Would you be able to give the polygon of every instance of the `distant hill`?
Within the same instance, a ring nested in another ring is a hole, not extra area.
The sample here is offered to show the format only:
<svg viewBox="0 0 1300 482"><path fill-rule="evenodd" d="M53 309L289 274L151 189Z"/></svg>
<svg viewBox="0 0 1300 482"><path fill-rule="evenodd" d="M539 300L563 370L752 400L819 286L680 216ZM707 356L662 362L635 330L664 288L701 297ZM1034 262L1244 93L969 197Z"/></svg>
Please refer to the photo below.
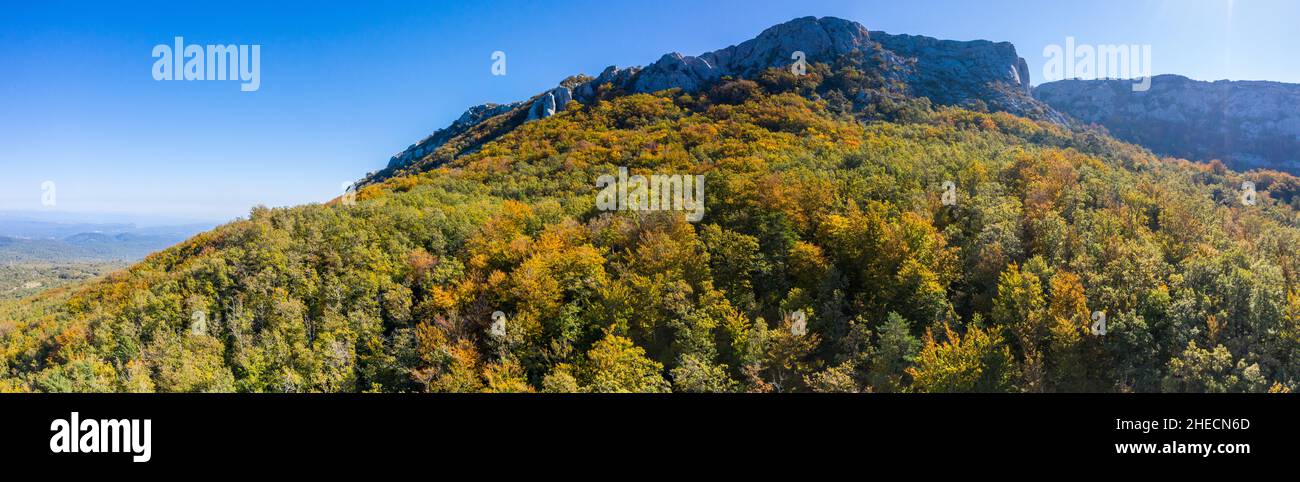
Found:
<svg viewBox="0 0 1300 482"><path fill-rule="evenodd" d="M11 215L0 216L0 264L10 264L35 262L46 263L113 261L137 261L149 254L175 244L195 234L214 227L211 223L141 227L131 223L57 222L32 218L36 215L17 216Z"/></svg>
<svg viewBox="0 0 1300 482"><path fill-rule="evenodd" d="M1117 138L1142 145L1160 154L1205 162L1217 159L1236 170L1264 168L1300 175L1300 84L1256 81L1198 81L1174 74L1153 77L1150 90L1135 93L1129 80L1065 80L1040 85L1033 91L1038 99L1084 123L1094 123L1105 127Z"/></svg>
<svg viewBox="0 0 1300 482"><path fill-rule="evenodd" d="M174 235L140 235L125 233L113 235L98 233L81 233L62 239L22 239L7 237L0 237L0 264L31 262L135 261L143 258L153 252L164 249L184 240L186 236Z"/></svg>

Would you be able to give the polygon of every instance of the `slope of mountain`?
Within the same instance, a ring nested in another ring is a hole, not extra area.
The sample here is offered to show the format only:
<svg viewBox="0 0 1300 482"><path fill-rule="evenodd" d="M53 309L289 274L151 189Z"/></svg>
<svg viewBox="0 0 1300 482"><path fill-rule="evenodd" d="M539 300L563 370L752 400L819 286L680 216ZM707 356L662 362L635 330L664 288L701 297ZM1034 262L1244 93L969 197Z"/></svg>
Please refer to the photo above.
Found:
<svg viewBox="0 0 1300 482"><path fill-rule="evenodd" d="M1300 385L1300 215L1293 205L1300 182L1282 173L1244 174L1185 161L1158 159L1142 148L1003 104L1005 99L1023 99L1024 85L1009 83L1012 58L1000 44L963 44L1007 65L990 88L918 98L932 86L914 71L979 72L982 60L905 59L882 46L868 57L854 53L871 38L862 27L842 21L800 19L758 39L696 58L674 56L644 69L608 69L601 84L579 76L534 99L491 116L487 107L429 153L367 182L351 202L252 211L250 217L203 233L106 278L0 307L0 391L548 391L557 392L838 391L989 392L1016 391L1291 391ZM609 207L597 182L629 175L704 176L703 219L693 224L682 210ZM809 43L806 75L791 73L783 49L758 49ZM903 36L878 43L913 42L912 55L954 45ZM1242 203L1242 180L1260 180L1258 196ZM805 33L826 42L789 42Z"/></svg>
<svg viewBox="0 0 1300 482"><path fill-rule="evenodd" d="M1039 99L1081 121L1102 125L1118 138L1145 146L1160 154L1201 161L1220 160L1236 170L1263 168L1300 174L1300 89L1300 85L1275 82L1237 81L1203 82L1172 74L1153 77L1150 90L1134 93L1131 81L1113 80L1070 80L1047 83L1036 88L1035 94Z"/></svg>
<svg viewBox="0 0 1300 482"><path fill-rule="evenodd" d="M895 83L894 89L944 105L974 106L1061 123L1066 118L1032 97L1027 65L1011 44L982 41L959 42L908 35L890 35L883 32L870 32L858 23L832 17L805 17L768 28L755 38L726 48L692 57L670 52L646 67L619 68L611 65L595 78L578 75L565 80L557 87L525 101L502 105L486 104L469 108L458 120L392 157L385 169L366 177L361 184L377 182L400 173L408 174L435 167L472 150L525 122L544 118L564 110L571 101L588 104L608 93L645 93L673 89L695 94L726 78L752 78L771 68L787 68L796 61L796 51L806 63L842 64L849 61L867 73ZM843 100L860 106L872 100L860 97Z"/></svg>

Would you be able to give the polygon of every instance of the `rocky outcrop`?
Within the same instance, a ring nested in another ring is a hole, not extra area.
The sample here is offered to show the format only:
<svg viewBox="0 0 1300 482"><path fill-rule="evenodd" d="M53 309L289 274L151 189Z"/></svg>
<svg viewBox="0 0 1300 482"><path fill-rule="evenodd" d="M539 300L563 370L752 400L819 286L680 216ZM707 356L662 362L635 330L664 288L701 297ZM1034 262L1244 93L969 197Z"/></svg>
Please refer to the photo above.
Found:
<svg viewBox="0 0 1300 482"><path fill-rule="evenodd" d="M937 104L966 106L977 105L1022 116L1064 123L1066 118L1030 96L1028 68L1011 44L982 41L967 42L939 40L927 37L871 32L856 22L830 17L804 17L768 28L752 40L696 56L670 52L644 68L608 67L596 77L575 77L527 101L499 106L490 104L472 108L456 122L391 158L388 168L363 182L378 180L399 171L427 159L457 136L467 136L486 120L498 116L508 116L510 120L472 135L474 145L457 146L458 156L524 122L547 118L564 111L572 102L589 103L599 99L604 88L626 93L645 93L671 89L693 92L704 90L725 77L750 79L771 68L788 68L795 60L798 51L805 62L834 64L850 55L873 60L869 65L878 65L882 76L902 84L912 96L927 97Z"/></svg>
<svg viewBox="0 0 1300 482"><path fill-rule="evenodd" d="M1300 85L1274 82L1240 81L1203 82L1174 75L1161 75L1151 79L1150 90L1134 93L1131 80L1070 80L1047 83L1036 88L1035 95L1044 102L1082 122L1101 125L1117 138L1142 145L1159 154L1203 161L1218 159L1234 169L1268 168L1300 174L1300 109Z"/></svg>
<svg viewBox="0 0 1300 482"><path fill-rule="evenodd" d="M992 42L983 40L965 41L941 40L929 37L913 35L893 35L878 31L871 33L872 39L880 43L885 49L916 60L917 66L917 78L928 82L934 80L996 82L1014 86L1026 93L1030 92L1030 77L1025 61L1018 56L1015 46L1007 42Z"/></svg>
<svg viewBox="0 0 1300 482"><path fill-rule="evenodd" d="M567 87L561 86L542 94L536 98L530 106L528 116L526 120L531 121L546 118L554 115L564 109L572 99L572 91Z"/></svg>
<svg viewBox="0 0 1300 482"><path fill-rule="evenodd" d="M1066 117L1039 102L1032 95L1031 78L1027 62L1019 56L1014 45L1006 42L941 40L929 37L910 35L891 35L884 32L871 32L871 38L887 50L915 61L915 66L904 78L914 96L929 98L937 104L968 106L978 101L994 111L1003 111L1027 117L1065 123Z"/></svg>
<svg viewBox="0 0 1300 482"><path fill-rule="evenodd" d="M696 92L720 78L724 71L697 57L685 56L678 53L665 54L660 60L649 66L637 76L631 90L635 92L652 92L674 88L679 88L687 92Z"/></svg>
<svg viewBox="0 0 1300 482"><path fill-rule="evenodd" d="M802 52L807 63L823 62L832 63L842 56L870 51L875 45L866 29L858 23L832 17L818 18L804 17L766 29L755 38L742 43L695 57L674 53L665 55L653 64L640 71L629 90L635 92L652 92L672 88L679 88L687 92L694 92L702 89L724 76L739 78L752 77L769 68L792 65L794 52Z"/></svg>
<svg viewBox="0 0 1300 482"><path fill-rule="evenodd" d="M594 79L576 86L574 93L576 99L580 102L586 103L594 101L599 95L598 89L602 86L606 85L617 86L623 86L630 85L641 69L639 67L619 68L615 66L610 66L605 69Z"/></svg>

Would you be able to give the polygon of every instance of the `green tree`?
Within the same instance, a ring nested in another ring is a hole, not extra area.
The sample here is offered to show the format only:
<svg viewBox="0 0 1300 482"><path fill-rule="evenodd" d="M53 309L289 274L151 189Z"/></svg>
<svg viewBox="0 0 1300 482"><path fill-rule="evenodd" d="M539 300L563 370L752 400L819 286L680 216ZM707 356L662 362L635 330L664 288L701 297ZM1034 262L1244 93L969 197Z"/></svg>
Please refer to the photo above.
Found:
<svg viewBox="0 0 1300 482"><path fill-rule="evenodd" d="M917 358L917 365L907 370L913 381L913 388L920 392L1007 392L1013 389L1015 363L1008 348L1004 345L1001 336L972 324L963 336L945 325L944 341L937 342L932 331L927 330L922 349Z"/></svg>
<svg viewBox="0 0 1300 482"><path fill-rule="evenodd" d="M992 320L996 326L1005 328L1013 335L1023 361L1022 370L1027 390L1036 392L1045 390L1046 380L1043 345L1049 339L1042 285L1038 277L1030 272L1023 271L1015 264L1010 264L1000 277L996 296L993 301Z"/></svg>
<svg viewBox="0 0 1300 482"><path fill-rule="evenodd" d="M645 349L636 346L630 339L608 333L605 337L594 344L587 353L584 365L577 379L585 391L593 392L636 393L661 393L669 391L669 383L662 377L663 365L645 357Z"/></svg>

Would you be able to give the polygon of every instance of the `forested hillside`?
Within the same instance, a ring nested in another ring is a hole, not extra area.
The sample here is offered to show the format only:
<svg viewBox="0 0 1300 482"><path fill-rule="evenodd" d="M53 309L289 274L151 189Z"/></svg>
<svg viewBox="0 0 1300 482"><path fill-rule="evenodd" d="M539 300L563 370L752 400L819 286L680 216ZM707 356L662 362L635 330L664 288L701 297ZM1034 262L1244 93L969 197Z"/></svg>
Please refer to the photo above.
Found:
<svg viewBox="0 0 1300 482"><path fill-rule="evenodd" d="M253 211L249 217L200 235L99 282L44 293L7 309L0 323L0 389L18 391L801 392L1291 391L1300 381L1300 181L1286 174L1261 171L1244 174L1150 154L1095 132L998 113L937 106L899 92L858 66L814 64L804 77L773 69L752 80L724 80L701 92L602 93L599 99L521 126L474 151L428 171L365 186L351 202ZM634 173L703 174L706 178L705 216L692 224L679 212L598 211L595 180L624 166ZM1241 203L1241 185L1250 179L1259 191L1255 205ZM505 337L490 335L496 311L505 315ZM1096 311L1106 318L1105 334L1091 328Z"/></svg>

